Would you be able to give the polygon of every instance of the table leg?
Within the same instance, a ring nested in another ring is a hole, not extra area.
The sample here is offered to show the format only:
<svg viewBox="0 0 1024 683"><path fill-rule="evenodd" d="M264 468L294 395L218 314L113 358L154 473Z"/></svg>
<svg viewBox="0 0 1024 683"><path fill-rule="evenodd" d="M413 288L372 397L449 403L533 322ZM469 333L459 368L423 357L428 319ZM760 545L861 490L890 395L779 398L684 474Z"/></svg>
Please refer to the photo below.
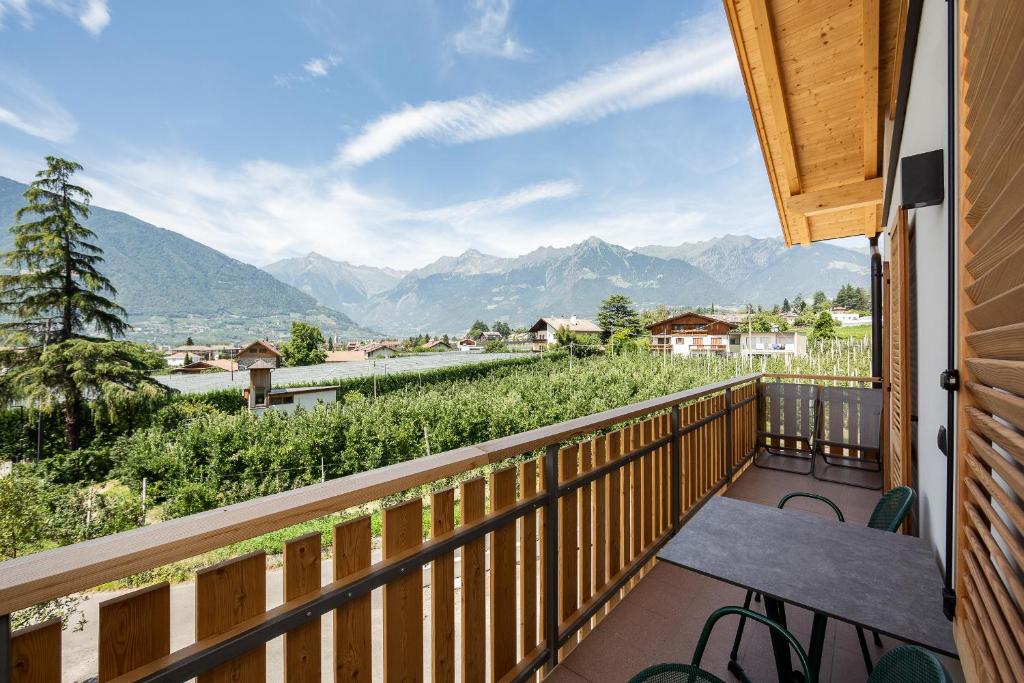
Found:
<svg viewBox="0 0 1024 683"><path fill-rule="evenodd" d="M823 652L823 646L827 628L828 618L820 613L815 613L812 625L810 648L808 655L811 672L815 680L819 680L821 659Z"/></svg>
<svg viewBox="0 0 1024 683"><path fill-rule="evenodd" d="M771 636L779 681L789 681L793 680L792 672L793 670L789 642L781 635L772 629ZM786 616L783 602L771 597L766 594L764 598L767 617L786 629Z"/></svg>

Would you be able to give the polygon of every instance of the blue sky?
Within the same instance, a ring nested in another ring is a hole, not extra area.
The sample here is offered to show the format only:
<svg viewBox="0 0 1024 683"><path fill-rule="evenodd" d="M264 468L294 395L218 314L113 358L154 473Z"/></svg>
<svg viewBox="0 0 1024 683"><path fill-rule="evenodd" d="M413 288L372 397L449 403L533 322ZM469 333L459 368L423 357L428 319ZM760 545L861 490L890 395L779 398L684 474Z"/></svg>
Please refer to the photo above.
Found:
<svg viewBox="0 0 1024 683"><path fill-rule="evenodd" d="M119 2L115 0L0 0L0 173L26 182L48 153L82 162L97 204L131 213L256 265L314 250L349 262L409 268L470 248L502 255L521 254L542 245L564 246L592 235L626 246L679 243L732 232L777 237L778 222L721 4L717 1L562 2L497 0L376 2Z"/></svg>

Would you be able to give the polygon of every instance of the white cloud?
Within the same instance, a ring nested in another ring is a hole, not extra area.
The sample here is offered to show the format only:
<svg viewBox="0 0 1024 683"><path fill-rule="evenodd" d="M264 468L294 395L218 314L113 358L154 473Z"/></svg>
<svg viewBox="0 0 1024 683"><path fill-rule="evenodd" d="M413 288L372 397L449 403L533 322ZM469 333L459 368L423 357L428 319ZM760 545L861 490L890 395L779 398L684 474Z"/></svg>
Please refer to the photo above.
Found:
<svg viewBox="0 0 1024 683"><path fill-rule="evenodd" d="M84 6L78 15L78 20L83 27L94 36L98 36L110 22L110 15L106 0L87 0L84 4Z"/></svg>
<svg viewBox="0 0 1024 683"><path fill-rule="evenodd" d="M6 17L10 15L16 17L24 28L31 28L34 20L32 5L54 9L75 20L88 32L95 37L99 36L109 23L111 19L107 0L0 0L0 29L4 26Z"/></svg>
<svg viewBox="0 0 1024 683"><path fill-rule="evenodd" d="M425 209L399 214L400 218L416 221L438 222L461 226L472 220L484 217L504 214L519 208L540 202L571 197L579 193L580 185L573 180L560 180L537 183L514 191L504 195L465 202L433 209Z"/></svg>
<svg viewBox="0 0 1024 683"><path fill-rule="evenodd" d="M716 16L686 23L681 35L590 72L577 79L527 100L502 102L486 95L479 95L453 100L428 102L415 107L407 105L366 125L359 134L344 144L340 152L340 162L349 165L360 165L390 153L407 142L423 138L455 144L514 135L571 122L589 122L617 113L641 108L681 96L701 92L738 92L738 72L733 44Z"/></svg>
<svg viewBox="0 0 1024 683"><path fill-rule="evenodd" d="M342 62L340 57L332 54L324 57L312 58L303 65L304 70L311 76L315 78L323 77L327 76L331 68Z"/></svg>
<svg viewBox="0 0 1024 683"><path fill-rule="evenodd" d="M472 6L478 15L475 22L465 28L454 36L454 44L457 51L461 53L479 54L487 56L517 60L526 59L532 52L518 43L507 31L508 19L511 7L511 0L472 0Z"/></svg>
<svg viewBox="0 0 1024 683"><path fill-rule="evenodd" d="M298 73L288 73L274 77L274 85L281 87L290 87L295 83L326 77L332 69L343 61L340 55L333 53L320 57L311 58L302 65L302 71Z"/></svg>
<svg viewBox="0 0 1024 683"><path fill-rule="evenodd" d="M93 191L95 205L125 211L158 226L169 228L241 260L258 264L314 250L347 261L416 268L441 256L465 250L492 221L513 220L516 212L535 204L567 198L579 192L579 186L569 179L540 182L497 195L444 206L419 208L400 198L367 191L333 171L318 167L298 167L258 160L235 167L218 166L198 157L166 155L87 166L83 183Z"/></svg>
<svg viewBox="0 0 1024 683"><path fill-rule="evenodd" d="M71 139L77 131L77 124L72 115L68 112L45 91L28 79L15 75L9 68L2 68L0 72L0 123L13 127L27 134L53 142L65 142Z"/></svg>

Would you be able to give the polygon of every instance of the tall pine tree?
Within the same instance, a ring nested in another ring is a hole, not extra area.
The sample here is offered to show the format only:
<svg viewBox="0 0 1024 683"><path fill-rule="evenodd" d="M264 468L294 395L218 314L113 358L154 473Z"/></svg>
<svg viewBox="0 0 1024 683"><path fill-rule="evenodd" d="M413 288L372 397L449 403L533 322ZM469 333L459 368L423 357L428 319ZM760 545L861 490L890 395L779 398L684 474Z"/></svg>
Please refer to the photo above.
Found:
<svg viewBox="0 0 1024 683"><path fill-rule="evenodd" d="M59 342L83 336L85 332L98 332L107 337L122 336L128 327L124 319L126 311L105 295L116 296L116 291L108 279L95 267L102 262L102 250L92 242L97 236L80 222L88 218L91 194L82 187L72 184L71 176L82 168L79 164L48 155L46 169L39 172L24 194L27 204L16 213L16 224L10 228L14 236L14 249L5 255L4 260L16 273L0 276L0 310L15 317L16 321L0 324L0 328L25 346L41 345L44 341Z"/></svg>
<svg viewBox="0 0 1024 683"><path fill-rule="evenodd" d="M0 311L15 318L0 324L0 345L9 349L0 363L12 368L4 378L15 390L42 403L59 403L64 415L66 447L74 450L79 444L84 390L96 391L106 386L128 391L153 383L130 349L113 349L100 353L87 345L122 336L128 328L125 310L109 298L117 294L110 281L97 268L103 261L101 249L93 242L97 235L82 223L88 218L91 193L70 181L73 174L83 168L76 163L48 155L46 168L38 173L24 195L27 204L16 213L16 224L10 228L14 236L14 249L1 257L13 273L0 275ZM102 363L81 363L86 359L103 358Z"/></svg>

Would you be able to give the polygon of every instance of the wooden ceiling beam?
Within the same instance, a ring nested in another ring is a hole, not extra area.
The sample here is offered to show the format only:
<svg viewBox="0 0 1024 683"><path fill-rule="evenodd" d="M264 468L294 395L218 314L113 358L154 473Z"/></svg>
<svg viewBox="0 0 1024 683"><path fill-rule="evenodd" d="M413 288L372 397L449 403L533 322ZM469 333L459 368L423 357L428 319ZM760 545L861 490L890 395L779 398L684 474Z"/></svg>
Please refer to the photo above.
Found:
<svg viewBox="0 0 1024 683"><path fill-rule="evenodd" d="M878 140L879 66L879 33L880 29L879 0L862 0L864 71L864 101L863 124L864 158L864 179L877 178L879 169L878 148Z"/></svg>
<svg viewBox="0 0 1024 683"><path fill-rule="evenodd" d="M884 180L880 178L874 178L825 190L810 192L793 196L786 199L786 209L789 214L800 214L806 216L811 216L846 209L871 206L882 201L884 189Z"/></svg>
<svg viewBox="0 0 1024 683"><path fill-rule="evenodd" d="M801 185L795 145L782 82L779 59L776 49L772 25L765 0L751 0L750 5L753 17L755 32L760 52L761 61L770 97L770 104L777 136L782 152L788 195L792 196L800 193ZM791 224L793 242L809 243L809 236L805 220L793 220Z"/></svg>

